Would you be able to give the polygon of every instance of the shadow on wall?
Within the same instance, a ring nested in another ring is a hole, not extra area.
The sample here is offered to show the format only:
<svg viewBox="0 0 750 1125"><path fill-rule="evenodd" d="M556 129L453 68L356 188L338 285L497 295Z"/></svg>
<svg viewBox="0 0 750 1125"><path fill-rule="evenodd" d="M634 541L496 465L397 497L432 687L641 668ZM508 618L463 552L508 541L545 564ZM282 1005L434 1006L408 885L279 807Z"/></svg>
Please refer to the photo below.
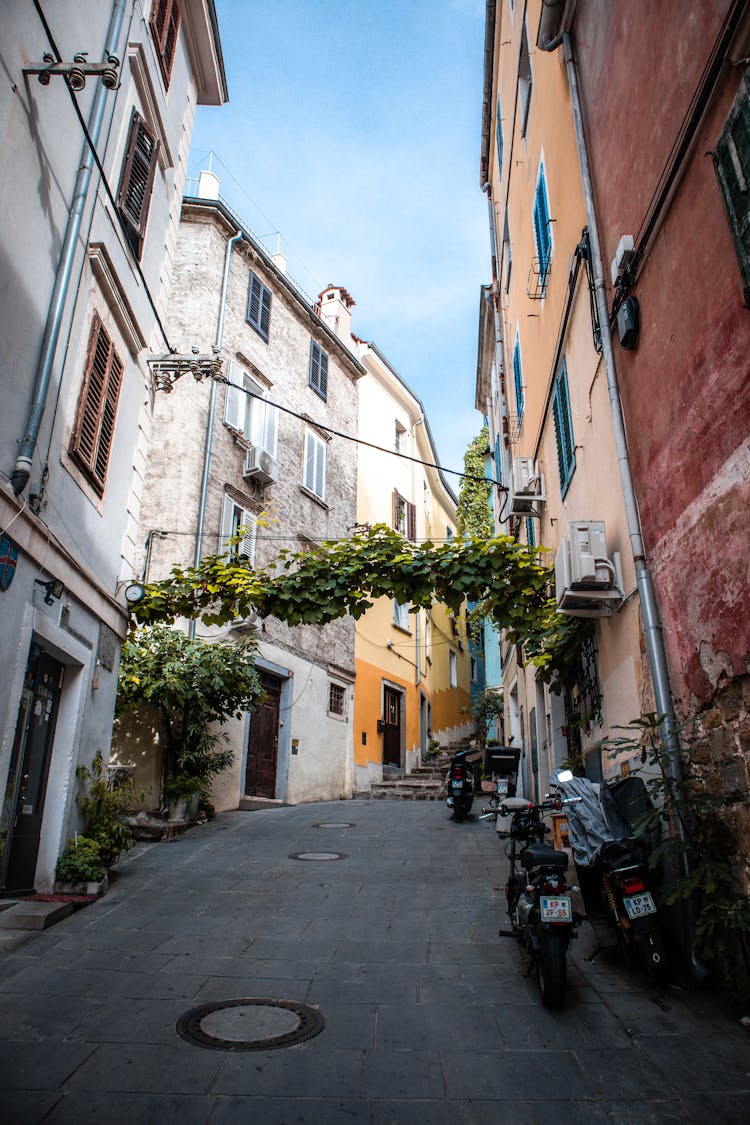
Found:
<svg viewBox="0 0 750 1125"><path fill-rule="evenodd" d="M157 811L160 806L161 787L164 768L164 741L163 722L157 708L142 704L137 710L127 712L116 721L113 734L110 764L135 767L134 783L136 795L143 798L134 804L135 810Z"/></svg>

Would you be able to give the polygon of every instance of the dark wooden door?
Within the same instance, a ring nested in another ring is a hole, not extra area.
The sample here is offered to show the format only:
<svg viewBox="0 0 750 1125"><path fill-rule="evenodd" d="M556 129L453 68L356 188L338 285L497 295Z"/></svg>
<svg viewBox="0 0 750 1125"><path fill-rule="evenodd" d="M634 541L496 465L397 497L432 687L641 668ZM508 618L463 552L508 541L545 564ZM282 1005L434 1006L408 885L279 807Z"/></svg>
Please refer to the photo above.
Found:
<svg viewBox="0 0 750 1125"><path fill-rule="evenodd" d="M265 673L260 673L260 682L267 695L251 715L248 743L245 792L250 795L272 798L276 797L276 780L281 681L275 677Z"/></svg>
<svg viewBox="0 0 750 1125"><path fill-rule="evenodd" d="M19 711L14 748L15 768L11 769L13 793L9 794L12 820L4 883L4 892L21 893L33 891L36 866L39 848L50 760L64 666L34 645L31 650L27 667L24 694Z"/></svg>
<svg viewBox="0 0 750 1125"><path fill-rule="evenodd" d="M384 687L383 754L383 764L401 766L401 693L389 687Z"/></svg>

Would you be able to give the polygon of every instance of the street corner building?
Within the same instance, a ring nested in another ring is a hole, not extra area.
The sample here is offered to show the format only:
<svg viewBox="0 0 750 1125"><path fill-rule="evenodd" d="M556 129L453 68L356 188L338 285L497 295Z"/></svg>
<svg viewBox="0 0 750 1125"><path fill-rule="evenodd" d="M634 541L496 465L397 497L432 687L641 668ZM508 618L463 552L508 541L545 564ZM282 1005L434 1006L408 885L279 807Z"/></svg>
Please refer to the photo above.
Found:
<svg viewBox="0 0 750 1125"><path fill-rule="evenodd" d="M5 133L2 190L8 218L0 235L3 306L0 340L2 411L0 415L0 649L5 674L0 678L0 783L5 794L0 825L0 879L5 892L50 891L58 855L80 823L74 797L76 765L89 765L98 749L109 751L120 648L129 622L124 590L135 574L136 538L155 391L149 359L168 350L162 327L171 281L184 180L196 104L224 104L227 90L213 0L203 3L66 0L53 4L27 2L2 5L0 28L7 79L0 94Z"/></svg>

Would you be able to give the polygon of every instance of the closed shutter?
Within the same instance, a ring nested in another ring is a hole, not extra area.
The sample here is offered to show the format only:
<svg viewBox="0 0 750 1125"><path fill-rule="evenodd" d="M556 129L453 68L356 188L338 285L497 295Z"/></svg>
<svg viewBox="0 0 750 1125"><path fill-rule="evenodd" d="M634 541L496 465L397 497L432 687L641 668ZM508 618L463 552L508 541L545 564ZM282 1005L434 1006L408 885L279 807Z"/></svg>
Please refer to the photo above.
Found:
<svg viewBox="0 0 750 1125"><path fill-rule="evenodd" d="M123 365L98 315L93 322L87 362L70 449L71 455L85 473L99 495L103 495L114 434L117 405L122 381Z"/></svg>
<svg viewBox="0 0 750 1125"><path fill-rule="evenodd" d="M520 349L520 339L516 337L513 353L513 360L514 382L517 411L519 422L522 417L524 409L524 399L521 358Z"/></svg>
<svg viewBox="0 0 750 1125"><path fill-rule="evenodd" d="M170 81L180 24L180 14L177 0L154 0L150 24L165 85L168 89Z"/></svg>
<svg viewBox="0 0 750 1125"><path fill-rule="evenodd" d="M265 422L265 430L264 447L275 459L277 457L278 447L278 426L279 410L273 405L273 400L269 398L266 405Z"/></svg>
<svg viewBox="0 0 750 1125"><path fill-rule="evenodd" d="M498 168L501 176L502 174L503 155L504 143L503 132L501 118L501 106L499 97L498 96L496 115L496 144Z"/></svg>
<svg viewBox="0 0 750 1125"><path fill-rule="evenodd" d="M392 496L392 527L397 530L399 530L399 514L400 496L397 490L394 490Z"/></svg>
<svg viewBox="0 0 750 1125"><path fill-rule="evenodd" d="M564 363L556 381L553 403L553 417L555 430L560 478L561 492L564 497L575 468L575 451L566 367Z"/></svg>
<svg viewBox="0 0 750 1125"><path fill-rule="evenodd" d="M746 72L724 129L715 149L714 161L728 214L744 284L745 305L750 306L750 67Z"/></svg>
<svg viewBox="0 0 750 1125"><path fill-rule="evenodd" d="M413 542L416 538L416 507L413 503L406 501L407 527L407 538Z"/></svg>
<svg viewBox="0 0 750 1125"><path fill-rule="evenodd" d="M548 271L551 251L551 238L549 228L549 212L544 167L540 171L536 190L533 217L536 245L539 262L540 273L544 279Z"/></svg>
<svg viewBox="0 0 750 1125"><path fill-rule="evenodd" d="M119 211L124 221L129 241L134 252L140 260L154 179L158 149L158 140L137 111L133 109L128 145L121 178L117 202Z"/></svg>
<svg viewBox="0 0 750 1125"><path fill-rule="evenodd" d="M306 488L320 499L324 500L325 492L326 443L311 431L307 430L305 436L304 465L304 474L303 481Z"/></svg>
<svg viewBox="0 0 750 1125"><path fill-rule="evenodd" d="M247 320L267 343L269 339L272 294L255 273L251 273Z"/></svg>
<svg viewBox="0 0 750 1125"><path fill-rule="evenodd" d="M328 367L328 356L315 341L311 341L310 363L309 370L309 384L323 399L327 401Z"/></svg>

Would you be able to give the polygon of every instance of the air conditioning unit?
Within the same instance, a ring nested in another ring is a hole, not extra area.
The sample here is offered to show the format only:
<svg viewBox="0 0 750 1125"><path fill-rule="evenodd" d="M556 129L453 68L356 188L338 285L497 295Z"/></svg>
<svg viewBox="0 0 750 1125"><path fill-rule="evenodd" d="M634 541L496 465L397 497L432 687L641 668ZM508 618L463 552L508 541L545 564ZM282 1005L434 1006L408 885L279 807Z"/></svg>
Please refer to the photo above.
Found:
<svg viewBox="0 0 750 1125"><path fill-rule="evenodd" d="M252 446L246 451L243 475L246 479L253 479L262 484L269 484L277 480L278 472L278 466L277 462L268 451Z"/></svg>
<svg viewBox="0 0 750 1125"><path fill-rule="evenodd" d="M561 540L555 558L556 603L559 612L567 615L585 617L601 617L610 615L621 607L624 601L620 556L615 552L611 559L607 553L604 521L574 521L569 524L568 535Z"/></svg>
<svg viewBox="0 0 750 1125"><path fill-rule="evenodd" d="M545 501L544 476L540 473L538 463L533 457L516 457L513 462L512 483L510 502L510 511L512 515L541 515L541 504Z"/></svg>

